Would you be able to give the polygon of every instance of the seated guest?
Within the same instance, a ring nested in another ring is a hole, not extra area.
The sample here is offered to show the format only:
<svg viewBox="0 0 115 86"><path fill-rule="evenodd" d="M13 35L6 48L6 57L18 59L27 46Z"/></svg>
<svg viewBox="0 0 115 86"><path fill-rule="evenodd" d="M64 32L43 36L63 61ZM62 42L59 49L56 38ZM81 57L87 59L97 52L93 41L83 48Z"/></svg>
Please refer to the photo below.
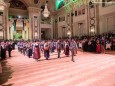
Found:
<svg viewBox="0 0 115 86"><path fill-rule="evenodd" d="M111 51L111 42L107 42L106 45L106 49L110 49Z"/></svg>

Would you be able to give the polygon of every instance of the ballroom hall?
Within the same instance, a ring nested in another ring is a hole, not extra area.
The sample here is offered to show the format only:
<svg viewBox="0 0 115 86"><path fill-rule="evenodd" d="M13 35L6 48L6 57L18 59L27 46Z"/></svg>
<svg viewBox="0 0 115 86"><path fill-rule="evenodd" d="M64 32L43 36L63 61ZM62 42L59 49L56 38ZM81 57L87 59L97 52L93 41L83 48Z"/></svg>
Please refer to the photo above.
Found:
<svg viewBox="0 0 115 86"><path fill-rule="evenodd" d="M115 0L0 0L0 86L115 86L115 27Z"/></svg>

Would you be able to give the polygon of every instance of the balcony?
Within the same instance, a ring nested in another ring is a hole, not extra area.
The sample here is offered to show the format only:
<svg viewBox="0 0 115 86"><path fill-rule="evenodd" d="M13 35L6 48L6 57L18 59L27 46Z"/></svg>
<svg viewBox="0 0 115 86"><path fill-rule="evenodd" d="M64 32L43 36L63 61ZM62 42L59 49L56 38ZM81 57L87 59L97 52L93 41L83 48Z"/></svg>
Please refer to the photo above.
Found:
<svg viewBox="0 0 115 86"><path fill-rule="evenodd" d="M52 26L51 21L41 21L41 23L40 27L43 28L52 28Z"/></svg>

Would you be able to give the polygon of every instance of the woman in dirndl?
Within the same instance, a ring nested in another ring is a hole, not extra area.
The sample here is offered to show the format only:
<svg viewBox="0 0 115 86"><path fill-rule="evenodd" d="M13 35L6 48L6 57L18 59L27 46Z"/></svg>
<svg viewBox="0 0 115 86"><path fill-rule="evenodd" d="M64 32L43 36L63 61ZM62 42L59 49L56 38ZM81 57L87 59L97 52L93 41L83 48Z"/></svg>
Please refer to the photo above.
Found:
<svg viewBox="0 0 115 86"><path fill-rule="evenodd" d="M69 56L69 44L70 46L69 41L66 41L65 43L64 52L67 57Z"/></svg>
<svg viewBox="0 0 115 86"><path fill-rule="evenodd" d="M101 53L101 45L99 40L97 40L96 51L97 53Z"/></svg>
<svg viewBox="0 0 115 86"><path fill-rule="evenodd" d="M38 61L39 58L40 60L41 55L40 57L40 52L39 45L40 44L36 43L34 49L33 58Z"/></svg>

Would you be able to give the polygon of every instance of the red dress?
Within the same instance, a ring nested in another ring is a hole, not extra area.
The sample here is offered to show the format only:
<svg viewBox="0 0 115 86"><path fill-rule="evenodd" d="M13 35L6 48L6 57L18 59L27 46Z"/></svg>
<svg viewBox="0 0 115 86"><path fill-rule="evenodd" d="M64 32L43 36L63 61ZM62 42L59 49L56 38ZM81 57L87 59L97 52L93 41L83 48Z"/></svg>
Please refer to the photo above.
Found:
<svg viewBox="0 0 115 86"><path fill-rule="evenodd" d="M39 59L41 57L40 54L39 46L35 46L33 56L34 59Z"/></svg>
<svg viewBox="0 0 115 86"><path fill-rule="evenodd" d="M96 48L96 52L99 53L101 53L101 45L99 44L97 44Z"/></svg>

